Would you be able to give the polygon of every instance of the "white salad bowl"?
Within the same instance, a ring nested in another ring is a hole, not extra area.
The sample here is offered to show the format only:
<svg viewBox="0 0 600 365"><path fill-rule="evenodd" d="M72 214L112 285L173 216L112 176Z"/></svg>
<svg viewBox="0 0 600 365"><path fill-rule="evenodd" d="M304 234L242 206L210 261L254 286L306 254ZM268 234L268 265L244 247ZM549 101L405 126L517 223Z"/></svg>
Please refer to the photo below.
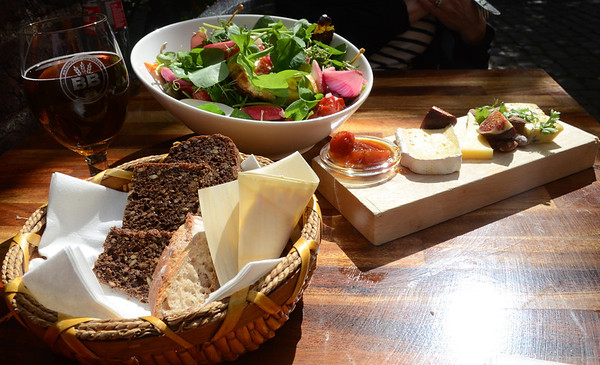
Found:
<svg viewBox="0 0 600 365"><path fill-rule="evenodd" d="M227 21L231 16L216 16L188 20L163 27L148 34L136 43L131 53L131 62L133 70L139 79L162 106L194 132L198 134L210 134L219 133L230 137L242 152L260 155L277 159L297 151L304 152L329 135L353 114L367 98L373 86L373 73L366 58L362 54L354 63L362 73L367 83L360 95L342 111L331 115L302 121L257 121L234 118L216 114L196 108L172 97L163 92L160 85L145 67L144 62L154 63L163 43L167 42L166 51L189 50L191 36L204 24L221 25L222 21ZM360 52L356 47L339 35L335 34L331 45L348 44L347 56L350 61ZM261 15L237 15L234 19L235 24L252 28ZM294 19L272 16L273 20L281 20L286 27L294 24Z"/></svg>

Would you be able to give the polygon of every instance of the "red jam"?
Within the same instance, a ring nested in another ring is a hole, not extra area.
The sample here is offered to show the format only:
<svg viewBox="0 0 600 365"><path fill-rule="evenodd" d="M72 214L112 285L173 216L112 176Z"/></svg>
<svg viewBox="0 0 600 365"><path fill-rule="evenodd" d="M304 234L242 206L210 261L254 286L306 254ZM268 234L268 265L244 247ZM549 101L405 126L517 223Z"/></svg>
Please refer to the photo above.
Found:
<svg viewBox="0 0 600 365"><path fill-rule="evenodd" d="M384 143L372 140L357 138L350 132L346 131L342 131L335 134L330 142L329 153L330 158L337 164L347 168L362 169L378 166L393 157L393 151Z"/></svg>

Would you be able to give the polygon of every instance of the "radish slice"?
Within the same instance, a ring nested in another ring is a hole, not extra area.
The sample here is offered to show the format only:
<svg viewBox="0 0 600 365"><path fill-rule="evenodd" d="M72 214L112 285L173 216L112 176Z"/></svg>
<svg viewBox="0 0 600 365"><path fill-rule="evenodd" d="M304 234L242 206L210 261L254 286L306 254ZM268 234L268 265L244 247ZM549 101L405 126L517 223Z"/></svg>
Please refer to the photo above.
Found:
<svg viewBox="0 0 600 365"><path fill-rule="evenodd" d="M323 76L323 72L322 74L321 68L316 60L313 60L311 64L311 75L316 84L317 88L316 92L320 93L324 93Z"/></svg>
<svg viewBox="0 0 600 365"><path fill-rule="evenodd" d="M239 51L239 47L236 45L234 41L225 41L223 42L213 43L205 45L204 48L217 48L223 50L225 53L225 58L228 58Z"/></svg>
<svg viewBox="0 0 600 365"><path fill-rule="evenodd" d="M192 89L193 85L194 84L189 81L177 78L174 74L170 69L166 67L162 67L160 70L161 76L168 82L175 83L179 84L180 88L185 89Z"/></svg>
<svg viewBox="0 0 600 365"><path fill-rule="evenodd" d="M253 105L241 108L241 112L242 111L249 115L252 119L262 121L281 120L285 118L285 113L284 109L278 106L272 105Z"/></svg>
<svg viewBox="0 0 600 365"><path fill-rule="evenodd" d="M191 49L193 49L200 46L204 43L207 38L206 30L197 30L199 31L195 32L190 41Z"/></svg>
<svg viewBox="0 0 600 365"><path fill-rule="evenodd" d="M323 79L324 83L333 94L345 98L352 98L358 96L360 93L365 80L362 75L362 72L356 70L344 71L336 71L328 69L323 71Z"/></svg>

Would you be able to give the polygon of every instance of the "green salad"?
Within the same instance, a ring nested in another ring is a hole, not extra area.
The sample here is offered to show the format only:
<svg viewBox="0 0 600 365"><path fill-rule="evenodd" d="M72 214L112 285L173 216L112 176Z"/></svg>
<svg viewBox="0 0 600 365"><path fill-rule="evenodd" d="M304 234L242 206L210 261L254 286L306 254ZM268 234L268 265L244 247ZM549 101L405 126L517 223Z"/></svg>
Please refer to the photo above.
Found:
<svg viewBox="0 0 600 365"><path fill-rule="evenodd" d="M332 46L328 44L334 31L329 18L322 16L318 23L311 23L304 19L298 20L289 28L267 16L262 16L251 29L237 25L233 22L223 23L218 26L203 24L191 38L189 51L165 51L163 47L154 62L146 63L147 69L161 82L164 92L178 99L194 99L203 101L199 108L215 113L240 118L260 120L301 120L329 115L341 111L361 94L367 82L352 61L348 61L347 44Z"/></svg>

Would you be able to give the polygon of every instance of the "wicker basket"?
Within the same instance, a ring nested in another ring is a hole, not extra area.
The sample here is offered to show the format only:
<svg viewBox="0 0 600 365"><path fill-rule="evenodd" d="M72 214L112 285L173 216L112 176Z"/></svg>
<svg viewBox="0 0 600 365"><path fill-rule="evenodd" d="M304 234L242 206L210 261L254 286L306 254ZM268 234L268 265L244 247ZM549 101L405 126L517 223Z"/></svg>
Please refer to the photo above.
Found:
<svg viewBox="0 0 600 365"><path fill-rule="evenodd" d="M321 211L314 195L305 210L299 224L300 238L293 244L282 262L268 274L250 287L222 300L208 304L196 312L162 318L148 317L114 320L67 317L41 305L28 291L20 279L27 270L30 259L36 256L38 242L45 226L46 206L42 207L33 213L19 233L15 236L2 265L2 280L5 287L5 299L13 315L28 329L50 346L53 351L86 364L181 364L214 363L233 360L243 353L257 349L260 344L275 336L275 331L285 323L308 284L315 268L321 233ZM107 171L89 180L127 192L132 168L137 163L162 161L164 155L141 158ZM269 159L259 158L261 165L270 163Z"/></svg>

